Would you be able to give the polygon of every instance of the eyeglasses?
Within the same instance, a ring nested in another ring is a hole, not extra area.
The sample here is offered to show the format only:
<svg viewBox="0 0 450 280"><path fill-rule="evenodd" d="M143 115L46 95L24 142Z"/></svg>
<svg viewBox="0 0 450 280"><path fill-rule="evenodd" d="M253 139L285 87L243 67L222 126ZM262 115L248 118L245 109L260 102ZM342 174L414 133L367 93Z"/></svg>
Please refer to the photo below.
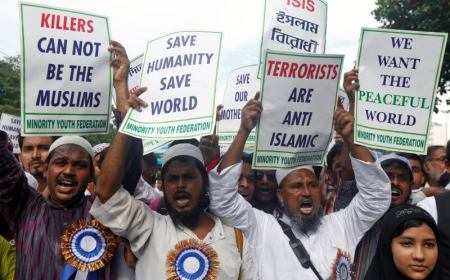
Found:
<svg viewBox="0 0 450 280"><path fill-rule="evenodd" d="M269 180L276 181L275 171L255 171L255 176L256 180L262 180L264 176L267 176L268 181Z"/></svg>
<svg viewBox="0 0 450 280"><path fill-rule="evenodd" d="M428 158L427 161L437 161L444 162L448 159L447 158L444 154L444 156L433 158Z"/></svg>

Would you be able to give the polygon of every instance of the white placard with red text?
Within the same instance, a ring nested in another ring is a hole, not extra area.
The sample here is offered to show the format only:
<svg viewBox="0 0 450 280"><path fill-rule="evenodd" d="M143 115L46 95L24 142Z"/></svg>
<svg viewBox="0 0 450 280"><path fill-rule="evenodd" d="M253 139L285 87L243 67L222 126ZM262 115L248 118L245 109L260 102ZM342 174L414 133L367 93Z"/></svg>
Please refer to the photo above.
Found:
<svg viewBox="0 0 450 280"><path fill-rule="evenodd" d="M260 68L264 62L265 50L296 52L294 53L313 53L324 54L326 45L327 13L327 3L321 0L265 0L264 21L262 38L260 52Z"/></svg>
<svg viewBox="0 0 450 280"><path fill-rule="evenodd" d="M69 10L64 8L51 7L28 3L20 3L22 50L21 89L22 134L30 136L35 135L96 134L107 133L109 128L111 93L111 81L110 54L108 50L110 39L108 18L103 16Z"/></svg>
<svg viewBox="0 0 450 280"><path fill-rule="evenodd" d="M253 158L253 169L264 169L290 168L302 165L322 165L332 134L332 122L337 96L340 75L343 62L343 55L327 55L297 54L267 51L265 61L261 95L263 110L260 121L257 127L256 148Z"/></svg>

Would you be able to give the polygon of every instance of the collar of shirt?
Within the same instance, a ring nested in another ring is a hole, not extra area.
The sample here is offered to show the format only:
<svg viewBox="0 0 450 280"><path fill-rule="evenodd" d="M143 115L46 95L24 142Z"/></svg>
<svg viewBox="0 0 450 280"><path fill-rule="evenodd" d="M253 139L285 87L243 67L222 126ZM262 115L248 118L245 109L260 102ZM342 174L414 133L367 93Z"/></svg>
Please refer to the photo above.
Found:
<svg viewBox="0 0 450 280"><path fill-rule="evenodd" d="M211 244L225 238L225 233L222 222L221 222L219 218L210 214L206 212L205 212L214 222L215 223L212 229L211 230L205 237L202 241L206 243L207 244ZM188 228L181 224L175 226L177 227L191 237L198 240L200 239Z"/></svg>
<svg viewBox="0 0 450 280"><path fill-rule="evenodd" d="M83 205L86 199L87 199L85 195L82 195L76 202L64 207L59 206L55 205L55 203L51 200L50 196L46 199L45 200L46 204L52 208L57 209L66 209L77 208Z"/></svg>

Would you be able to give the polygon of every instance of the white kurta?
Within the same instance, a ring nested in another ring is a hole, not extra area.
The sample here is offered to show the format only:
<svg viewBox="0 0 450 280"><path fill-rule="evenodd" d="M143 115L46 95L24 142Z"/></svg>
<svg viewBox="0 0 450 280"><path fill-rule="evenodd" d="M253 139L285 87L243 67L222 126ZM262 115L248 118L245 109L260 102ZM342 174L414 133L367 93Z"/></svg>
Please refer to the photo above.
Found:
<svg viewBox="0 0 450 280"><path fill-rule="evenodd" d="M170 217L161 215L153 211L145 204L131 197L127 191L121 187L104 205L96 198L89 212L98 220L116 234L129 240L132 250L138 259L135 279L166 279L166 258L168 253L179 241L193 238L198 240L197 236L186 227L175 225ZM218 256L219 264L218 279L226 280L231 279L236 280L241 270L241 279L254 279L254 269L244 241L244 254L242 260L237 248L234 229L221 223L217 217L211 216L215 224L203 241L214 249Z"/></svg>
<svg viewBox="0 0 450 280"><path fill-rule="evenodd" d="M283 232L277 220L272 216L254 208L242 197L238 193L238 179L241 172L241 164L236 164L226 169L219 175L216 170L210 172L210 209L226 223L242 230L255 257L255 262L261 279L317 279L311 269L306 270L301 265L290 247L288 238ZM352 164L359 191L347 208L323 217L321 224L316 232L307 236L300 232L294 230L294 234L300 239L311 257L311 261L324 279L332 275L332 266L336 258L338 249L346 251L353 257L356 246L367 230L388 210L391 199L391 193L390 180L378 164L365 162L352 158Z"/></svg>
<svg viewBox="0 0 450 280"><path fill-rule="evenodd" d="M420 207L425 210L432 216L436 223L437 225L438 221L438 217L436 201L434 196L431 196L421 201L416 205L419 207Z"/></svg>

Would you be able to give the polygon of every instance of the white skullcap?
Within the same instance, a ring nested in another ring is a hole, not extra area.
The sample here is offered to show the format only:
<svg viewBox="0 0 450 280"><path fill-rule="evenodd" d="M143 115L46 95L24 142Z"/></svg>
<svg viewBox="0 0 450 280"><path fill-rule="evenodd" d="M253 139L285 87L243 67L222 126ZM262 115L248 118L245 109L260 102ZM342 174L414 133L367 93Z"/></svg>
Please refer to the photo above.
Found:
<svg viewBox="0 0 450 280"><path fill-rule="evenodd" d="M110 144L108 143L101 143L99 144L98 144L93 147L93 151L94 157L98 154L100 153L109 147L110 147Z"/></svg>
<svg viewBox="0 0 450 280"><path fill-rule="evenodd" d="M396 160L406 164L409 169L409 170L412 174L412 167L408 159L395 153L391 153L384 155L376 160L381 165L384 161L389 160Z"/></svg>
<svg viewBox="0 0 450 280"><path fill-rule="evenodd" d="M282 182L284 178L292 172L297 170L304 169L311 171L314 175L315 174L314 170L312 166L299 166L289 169L277 169L276 172L276 179L279 187L281 186L281 182Z"/></svg>
<svg viewBox="0 0 450 280"><path fill-rule="evenodd" d="M25 174L27 178L28 185L34 189L37 190L38 188L38 183L34 176L29 173L25 171Z"/></svg>
<svg viewBox="0 0 450 280"><path fill-rule="evenodd" d="M199 148L198 147L191 144L185 143L181 143L175 145L171 147L164 153L163 157L163 161L162 168L169 161L174 158L180 156L187 156L192 157L198 160L204 165L204 160L201 152Z"/></svg>
<svg viewBox="0 0 450 280"><path fill-rule="evenodd" d="M53 142L49 149L48 154L49 154L58 147L62 146L63 145L71 144L79 146L82 148L90 155L91 159L93 158L93 150L91 145L88 141L83 138L79 136L64 136L60 138Z"/></svg>

